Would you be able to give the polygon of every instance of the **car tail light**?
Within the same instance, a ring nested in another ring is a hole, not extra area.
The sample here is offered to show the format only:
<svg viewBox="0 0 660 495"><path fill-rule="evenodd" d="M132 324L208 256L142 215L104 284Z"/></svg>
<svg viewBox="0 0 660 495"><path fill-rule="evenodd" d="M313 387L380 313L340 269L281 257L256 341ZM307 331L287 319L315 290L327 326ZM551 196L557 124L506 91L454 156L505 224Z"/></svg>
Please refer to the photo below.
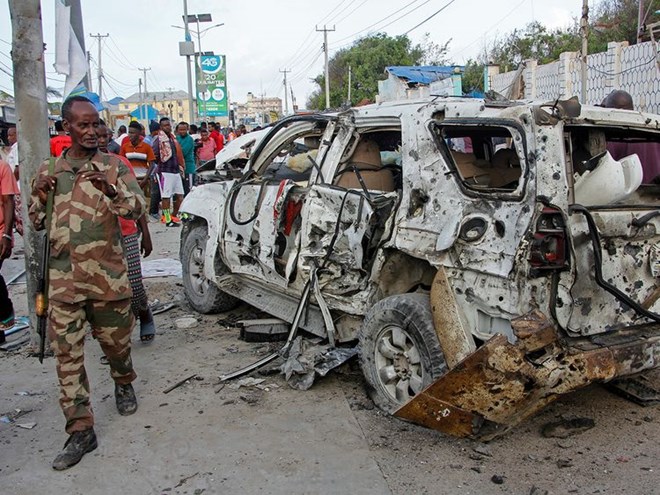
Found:
<svg viewBox="0 0 660 495"><path fill-rule="evenodd" d="M529 260L531 267L531 276L542 276L548 271L562 270L568 267L568 254L566 229L562 213L557 207L545 206L537 220L534 235L531 244Z"/></svg>

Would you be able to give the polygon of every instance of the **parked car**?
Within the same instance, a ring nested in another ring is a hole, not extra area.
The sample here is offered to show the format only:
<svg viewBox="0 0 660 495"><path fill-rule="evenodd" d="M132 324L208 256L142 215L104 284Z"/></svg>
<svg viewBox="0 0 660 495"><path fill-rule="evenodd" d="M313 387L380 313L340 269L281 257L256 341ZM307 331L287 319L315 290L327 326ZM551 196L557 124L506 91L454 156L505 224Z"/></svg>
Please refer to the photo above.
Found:
<svg viewBox="0 0 660 495"><path fill-rule="evenodd" d="M290 323L306 290L313 295L301 327L308 332L343 345L359 341L361 365L374 402L382 409L451 433L475 435L488 425L505 430L561 394L595 381L606 381L657 367L660 359L659 317L660 232L659 186L642 183L642 166L637 154L614 160L608 146L660 142L660 117L636 112L581 106L574 100L547 103L434 98L429 100L393 102L356 108L339 114L289 117L261 135L240 167L240 176L198 187L186 197L181 208L191 219L182 230L181 255L185 296L193 308L202 313L228 311L241 300ZM482 374L485 368L500 371L502 383L488 386L478 401L469 391L489 381ZM434 381L464 379L447 401ZM298 177L277 176L283 168L296 170Z"/></svg>

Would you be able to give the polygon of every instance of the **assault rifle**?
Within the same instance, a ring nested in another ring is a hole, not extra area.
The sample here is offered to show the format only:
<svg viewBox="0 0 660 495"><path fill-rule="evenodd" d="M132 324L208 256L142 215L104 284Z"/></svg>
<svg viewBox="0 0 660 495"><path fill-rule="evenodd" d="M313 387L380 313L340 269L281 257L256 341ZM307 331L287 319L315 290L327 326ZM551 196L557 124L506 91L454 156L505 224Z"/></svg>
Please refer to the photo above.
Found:
<svg viewBox="0 0 660 495"><path fill-rule="evenodd" d="M48 194L46 206L45 233L43 241L40 276L38 277L36 300L37 332L40 338L40 344L38 358L40 363L43 363L45 351L48 301L48 286L49 282L48 278L49 270L50 242L50 237L49 233L51 225L54 197L54 190L50 190ZM49 175L53 175L55 160L51 157L49 164L48 171Z"/></svg>
<svg viewBox="0 0 660 495"><path fill-rule="evenodd" d="M50 243L49 236L45 235L43 239L43 245L41 261L41 269L37 284L36 304L37 326L37 332L40 338L40 344L38 358L40 363L43 363L45 351L47 318L48 300L48 264L50 252Z"/></svg>

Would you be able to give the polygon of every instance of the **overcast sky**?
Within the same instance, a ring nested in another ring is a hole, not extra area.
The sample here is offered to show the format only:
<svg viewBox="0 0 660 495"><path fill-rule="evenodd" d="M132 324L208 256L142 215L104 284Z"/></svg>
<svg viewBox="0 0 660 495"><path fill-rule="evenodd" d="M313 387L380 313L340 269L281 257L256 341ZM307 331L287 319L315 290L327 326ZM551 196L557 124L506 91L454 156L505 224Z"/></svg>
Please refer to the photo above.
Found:
<svg viewBox="0 0 660 495"><path fill-rule="evenodd" d="M427 32L435 43L441 44L450 39L450 56L454 63L461 64L481 51L494 38L536 20L550 27L566 26L581 14L581 0L457 0L419 27L414 28L451 1L445 0L255 0L246 1L188 0L188 13L212 13L213 23L201 25L202 29L221 22L225 25L210 29L201 38L202 49L226 55L230 97L232 101L245 101L248 92L284 97L281 69L291 70L288 77L298 104L302 107L315 86L309 80L323 71L323 33L314 31L326 25L336 31L328 33L330 54L360 37L373 32L384 32L392 36L406 33L417 44ZM183 31L170 25L182 25L183 0L116 0L110 1L82 0L86 48L92 55L93 84L96 90L97 41L88 34L111 34L103 43L103 68L108 80L103 86L104 100L117 95L126 97L138 90L139 67L152 67L147 74L148 90L187 89L184 57L178 56L178 42L183 40ZM13 93L10 53L11 25L7 0L0 0L0 89ZM42 12L48 85L62 90L64 77L54 73L54 0L42 0Z"/></svg>

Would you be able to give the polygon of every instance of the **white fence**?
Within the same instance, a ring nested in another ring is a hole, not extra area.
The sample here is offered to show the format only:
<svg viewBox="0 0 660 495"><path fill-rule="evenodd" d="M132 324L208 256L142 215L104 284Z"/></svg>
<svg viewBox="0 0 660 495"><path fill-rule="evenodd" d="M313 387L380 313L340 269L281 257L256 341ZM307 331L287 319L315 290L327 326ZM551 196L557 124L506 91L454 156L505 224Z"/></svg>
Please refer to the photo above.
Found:
<svg viewBox="0 0 660 495"><path fill-rule="evenodd" d="M631 94L637 110L660 114L660 50L658 43L652 41L630 46L626 43L609 43L607 52L589 55L587 61L587 105L599 104L612 90L623 89ZM545 65L538 65L535 60L527 60L521 74L522 80L521 94L513 96L528 99L550 100L561 98L580 97L581 89L581 60L578 52L562 53L559 60ZM518 70L490 76L490 87L498 93L507 94L517 81L516 75Z"/></svg>

